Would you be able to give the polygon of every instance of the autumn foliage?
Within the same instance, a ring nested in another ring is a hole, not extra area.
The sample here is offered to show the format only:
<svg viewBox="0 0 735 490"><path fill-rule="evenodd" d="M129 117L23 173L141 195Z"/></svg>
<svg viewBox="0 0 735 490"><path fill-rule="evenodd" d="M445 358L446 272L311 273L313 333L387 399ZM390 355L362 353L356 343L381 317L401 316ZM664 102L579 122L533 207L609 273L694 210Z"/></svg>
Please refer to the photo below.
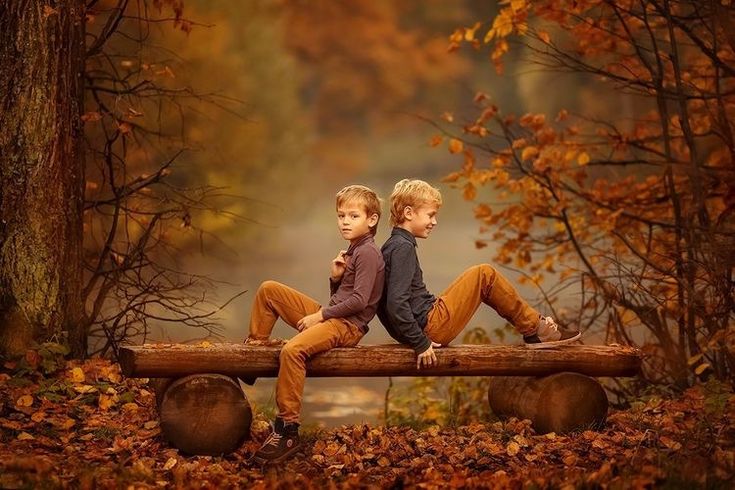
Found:
<svg viewBox="0 0 735 490"><path fill-rule="evenodd" d="M84 285L81 296L86 310L84 326L90 339L89 353L115 357L119 343L132 338L146 338L150 321L198 328L209 334L217 330L215 314L219 307L210 301L214 280L185 271L178 256L187 240L201 240L208 234L199 221L201 214L219 212L236 223L241 217L220 210L222 189L190 177L172 175L174 167L191 148L184 124L202 106L234 111L238 103L223 95L198 90L176 78L180 63L170 57L170 52L156 46L157 26L165 26L171 34L187 35L196 23L184 16L183 2L176 0L155 0L143 2L109 0L89 3L85 17L87 36L85 74L85 112L83 116L86 157L86 180L84 214Z"/></svg>
<svg viewBox="0 0 735 490"><path fill-rule="evenodd" d="M562 110L558 114L528 113L518 116L505 113L491 94L477 93L475 118L456 122L450 114L436 124L443 131L431 140L432 146L447 141L449 152L463 157L461 168L444 179L461 190L465 199L475 202L474 212L481 225L477 247L497 244L496 263L525 271L523 280L535 284L557 317L604 341L641 345L647 356L646 380L673 383L682 387L709 376L731 380L735 371L735 285L732 274L735 263L735 145L735 43L732 27L735 14L729 1L702 2L670 0L630 1L512 1L504 2L496 18L454 31L449 41L452 51L467 45L489 51L491 61L501 73L506 53L518 49L538 69L569 72L588 77L601 93L610 88L630 100L633 110L594 116Z"/></svg>
<svg viewBox="0 0 735 490"><path fill-rule="evenodd" d="M376 427L360 424L328 430L307 427L303 434L306 444L304 452L280 467L260 468L246 462L269 432L263 413L256 414L252 429L252 438L234 453L216 457L183 455L163 441L155 407L155 394L144 380L122 378L118 366L100 358L84 362L64 360L65 348L49 342L0 368L0 485L4 488L125 488L214 488L258 486L262 488L321 488L330 484L340 488L426 485L433 488L516 488L532 485L542 488L593 486L639 487L677 481L686 487L725 484L735 476L735 432L730 422L735 415L735 396L717 382L692 388L677 398L649 396L635 403L629 411L613 411L603 432L584 430L567 435L534 433L529 421L491 419L463 426L428 425L421 430L410 426Z"/></svg>

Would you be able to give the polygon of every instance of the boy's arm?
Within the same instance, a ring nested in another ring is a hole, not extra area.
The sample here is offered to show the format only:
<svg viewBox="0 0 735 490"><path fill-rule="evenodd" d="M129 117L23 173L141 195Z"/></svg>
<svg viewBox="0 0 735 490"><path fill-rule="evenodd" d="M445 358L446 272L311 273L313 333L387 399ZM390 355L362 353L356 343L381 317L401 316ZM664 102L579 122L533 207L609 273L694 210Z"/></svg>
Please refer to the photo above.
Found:
<svg viewBox="0 0 735 490"><path fill-rule="evenodd" d="M343 301L337 304L322 309L322 315L325 320L332 318L345 318L360 312L367 307L382 261L380 254L369 251L358 250L352 257L355 262L355 277L354 288L351 295Z"/></svg>
<svg viewBox="0 0 735 490"><path fill-rule="evenodd" d="M386 312L391 325L419 355L431 347L431 342L418 324L413 314L410 304L411 284L417 265L416 252L409 243L398 247L391 252L391 270L385 277Z"/></svg>

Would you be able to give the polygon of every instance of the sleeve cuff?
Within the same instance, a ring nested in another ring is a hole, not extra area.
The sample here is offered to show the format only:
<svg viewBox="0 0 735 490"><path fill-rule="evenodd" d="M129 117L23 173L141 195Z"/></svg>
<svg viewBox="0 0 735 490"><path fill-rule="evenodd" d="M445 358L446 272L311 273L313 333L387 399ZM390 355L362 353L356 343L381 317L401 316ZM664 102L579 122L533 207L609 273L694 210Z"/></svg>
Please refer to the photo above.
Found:
<svg viewBox="0 0 735 490"><path fill-rule="evenodd" d="M421 354L427 350L431 345L431 341L427 338L429 337L424 336L422 342L413 348L415 349L416 354Z"/></svg>
<svg viewBox="0 0 735 490"><path fill-rule="evenodd" d="M332 313L332 307L328 307L326 308L322 308L322 316L324 320L328 320L329 319L334 318L334 315Z"/></svg>

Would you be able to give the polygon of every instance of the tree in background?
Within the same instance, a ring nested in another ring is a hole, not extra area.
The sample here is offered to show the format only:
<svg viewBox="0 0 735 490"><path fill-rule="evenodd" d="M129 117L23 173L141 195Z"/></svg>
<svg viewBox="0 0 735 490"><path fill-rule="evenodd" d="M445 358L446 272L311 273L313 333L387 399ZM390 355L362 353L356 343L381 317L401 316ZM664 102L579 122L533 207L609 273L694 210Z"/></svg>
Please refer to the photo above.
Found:
<svg viewBox="0 0 735 490"><path fill-rule="evenodd" d="M194 229L191 216L198 211L218 211L213 203L222 190L206 185L188 186L181 178L178 183L169 176L173 162L187 147L182 128L195 103L207 103L229 111L237 102L215 93L202 93L175 83L169 52L162 58L149 44L152 30L163 24L188 32L194 24L182 17L182 3L174 0L142 2L92 0L88 3L63 2L53 8L14 2L0 8L1 43L0 62L4 68L0 80L2 103L0 145L3 162L0 172L0 353L10 355L24 352L34 341L54 340L70 345L73 356L86 356L89 336L102 338L91 350L104 354L114 350L122 340L147 333L149 319L205 328L210 333L216 326L212 318L216 311L205 296L213 281L177 269L176 229Z"/></svg>
<svg viewBox="0 0 735 490"><path fill-rule="evenodd" d="M186 3L187 17L207 19L205 27L184 17L181 0L91 0L78 8L77 35L84 40L78 114L55 121L75 129L75 146L84 152L76 154L74 164L83 166L85 172L60 172L76 179L83 193L82 209L83 243L65 240L83 263L81 274L66 266L70 278L81 276L74 299L75 354L89 352L114 355L119 342L138 336L145 339L151 324L203 327L206 336L217 328L211 313L219 308L209 302L213 283L209 278L185 272L192 265L181 260L187 251L208 249L228 238L249 246L242 228L231 223L250 223L259 197L278 202L277 192L308 195L309 189L297 189L309 161L334 179L342 179L350 168L368 160L368 134L402 127L395 111L410 111L439 96L440 81L457 74L463 63L456 57L445 64L445 45L433 34L459 22L467 8L428 7L422 2L355 2L345 5L322 2L307 5L291 2L242 3L233 1L216 5L196 0ZM24 345L32 338L42 341L71 328L67 323L25 336ZM11 203L13 174L3 181L4 203ZM42 10L43 19L54 20L58 9ZM238 191L256 197L248 201L229 194ZM21 209L25 205L14 202L5 207ZM32 289L25 275L17 279ZM15 249L7 248L8 257L16 257ZM227 97L234 94L248 103Z"/></svg>
<svg viewBox="0 0 735 490"><path fill-rule="evenodd" d="M448 137L449 152L463 156L462 169L445 177L475 203L475 216L482 224L478 248L492 240L498 243L497 263L530 271L523 279L537 285L556 316L587 331L604 333L605 341L640 345L646 354L645 380L687 386L700 376L731 380L735 371L735 219L735 43L732 5L726 0L703 2L691 0L566 0L562 2L510 0L491 22L457 29L450 38L450 50L469 43L477 49L489 48L491 60L501 72L505 55L516 40L537 68L587 75L603 90L609 86L633 99L633 119L620 116L603 118L560 111L555 117L532 112L519 117L505 113L483 92L475 96L478 117L461 122L448 115L438 125ZM499 192L499 203L489 203L477 193L488 186ZM438 146L445 138L437 134L431 143ZM545 274L553 284L544 286Z"/></svg>
<svg viewBox="0 0 735 490"><path fill-rule="evenodd" d="M111 1L91 2L87 9L88 39L86 66L85 140L87 149L87 187L85 207L85 283L82 294L87 310L85 328L92 341L92 353L116 355L118 344L134 338L144 340L150 331L150 322L202 329L204 337L218 330L215 314L221 307L211 303L211 290L218 281L185 270L180 259L192 238L201 242L209 234L202 218L205 213L219 214L232 222L244 221L244 217L225 209L220 203L229 190L207 184L191 168L172 173L174 166L192 146L191 129L200 113L214 110L234 113L237 118L241 103L223 93L199 89L189 80L178 80L177 71L185 69L183 60L164 47L162 38L172 35L174 30L187 34L199 24L183 17L183 2L172 0L145 2Z"/></svg>
<svg viewBox="0 0 735 490"><path fill-rule="evenodd" d="M55 337L59 340L64 331L76 355L83 355L86 348L86 335L81 325L83 310L81 299L82 279L81 261L84 164L81 139L84 51L84 3L78 0L64 0L45 6L32 2L6 1L0 7L0 152L0 355L23 353L34 339Z"/></svg>
<svg viewBox="0 0 735 490"><path fill-rule="evenodd" d="M276 2L285 26L284 46L298 64L300 92L304 105L310 108L309 119L320 138L312 148L317 161L342 174L359 168L380 163L367 160L373 135L382 133L381 142L388 140L414 119L404 116L422 111L434 100L446 100L453 95L446 90L448 80L461 79L468 71L466 60L457 56L448 56L444 39L437 35L468 16L472 2L453 3L450 7L444 2L411 0L402 2L354 0L346 2L320 0L312 2Z"/></svg>

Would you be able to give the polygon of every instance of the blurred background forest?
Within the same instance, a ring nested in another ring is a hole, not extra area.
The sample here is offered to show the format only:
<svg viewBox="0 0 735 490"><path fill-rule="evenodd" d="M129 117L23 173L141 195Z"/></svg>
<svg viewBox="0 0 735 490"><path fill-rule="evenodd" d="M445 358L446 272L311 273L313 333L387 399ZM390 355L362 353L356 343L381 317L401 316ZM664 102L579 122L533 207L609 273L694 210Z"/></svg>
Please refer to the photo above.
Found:
<svg viewBox="0 0 735 490"><path fill-rule="evenodd" d="M732 138L727 120L732 111L732 42L708 27L719 7L702 13L687 2L627 4L584 2L559 9L539 4L530 23L527 2L285 2L94 2L87 16L88 45L84 120L87 151L85 242L88 282L83 292L91 332L90 352L112 356L123 341L199 341L212 332L231 342L245 337L252 295L262 280L275 279L327 302L327 268L336 251L344 246L334 229L334 193L349 182L371 186L387 199L395 180L418 177L440 186L445 199L437 231L418 247L428 287L436 295L467 266L490 261L499 265L540 310L583 327L586 342L616 342L641 344L648 357L647 380L682 388L712 373L724 379L732 374L732 190ZM305 420L326 423L373 421L381 410L388 380L313 380L307 382ZM489 309L481 309L467 331L477 341L517 343L512 330ZM264 405L272 403L272 384L265 380L248 392ZM389 341L377 319L363 343ZM390 231L385 217L376 240L381 244ZM288 338L293 332L280 323L273 335ZM672 43L674 26L685 39ZM446 387L458 397L459 384ZM412 390L437 389L418 384Z"/></svg>
<svg viewBox="0 0 735 490"><path fill-rule="evenodd" d="M146 26L145 43L138 43L139 27L129 19L124 26L129 34L110 38L110 51L117 69L130 76L130 84L152 77L161 88L192 90L189 97L149 101L143 98L131 105L123 98L115 98L138 145L127 150L128 172L154 175L161 162L185 147L170 169L170 181L180 188L216 187L207 206L190 205L174 213L166 247L156 252L179 269L227 282L202 287L214 305L243 290L248 291L217 313L221 327L215 331L228 341L240 341L246 335L252 295L262 280L277 279L326 303L328 266L336 251L346 246L336 232L333 194L347 183L364 183L387 199L394 183L404 177L424 178L443 189L445 201L437 234L419 246L428 287L437 294L467 266L488 261L493 249L476 249L477 227L469 204L439 181L456 165L449 154L430 147L431 127L423 118L435 119L446 111L473 111L472 98L481 87L491 87L495 96L517 112L539 102L553 110L579 100L567 91L557 101L536 88L545 82L523 68L521 61L508 75L498 78L483 52L449 53L447 36L457 27L494 14L492 4L431 2L188 2L181 25L163 22ZM309 380L305 391L307 422L373 421L382 409L387 380ZM190 341L202 338L208 331L150 318L148 341ZM483 326L490 333L505 323L489 309L481 309L472 325ZM98 247L104 245L108 228L89 218L84 226ZM250 394L267 404L272 402L272 380L261 380ZM391 341L376 318L364 343L381 343ZM87 176L88 197L107 192L101 182ZM143 234L145 218L127 223L133 236ZM273 335L288 339L294 332L280 321ZM385 215L376 241L382 243L391 232ZM117 316L123 301L108 300L104 306ZM103 23L110 13L102 10L94 23ZM534 300L535 290L522 287L525 297ZM135 312L128 311L120 324L135 318ZM88 118L98 118L94 105L89 108ZM108 337L98 328L101 348Z"/></svg>

